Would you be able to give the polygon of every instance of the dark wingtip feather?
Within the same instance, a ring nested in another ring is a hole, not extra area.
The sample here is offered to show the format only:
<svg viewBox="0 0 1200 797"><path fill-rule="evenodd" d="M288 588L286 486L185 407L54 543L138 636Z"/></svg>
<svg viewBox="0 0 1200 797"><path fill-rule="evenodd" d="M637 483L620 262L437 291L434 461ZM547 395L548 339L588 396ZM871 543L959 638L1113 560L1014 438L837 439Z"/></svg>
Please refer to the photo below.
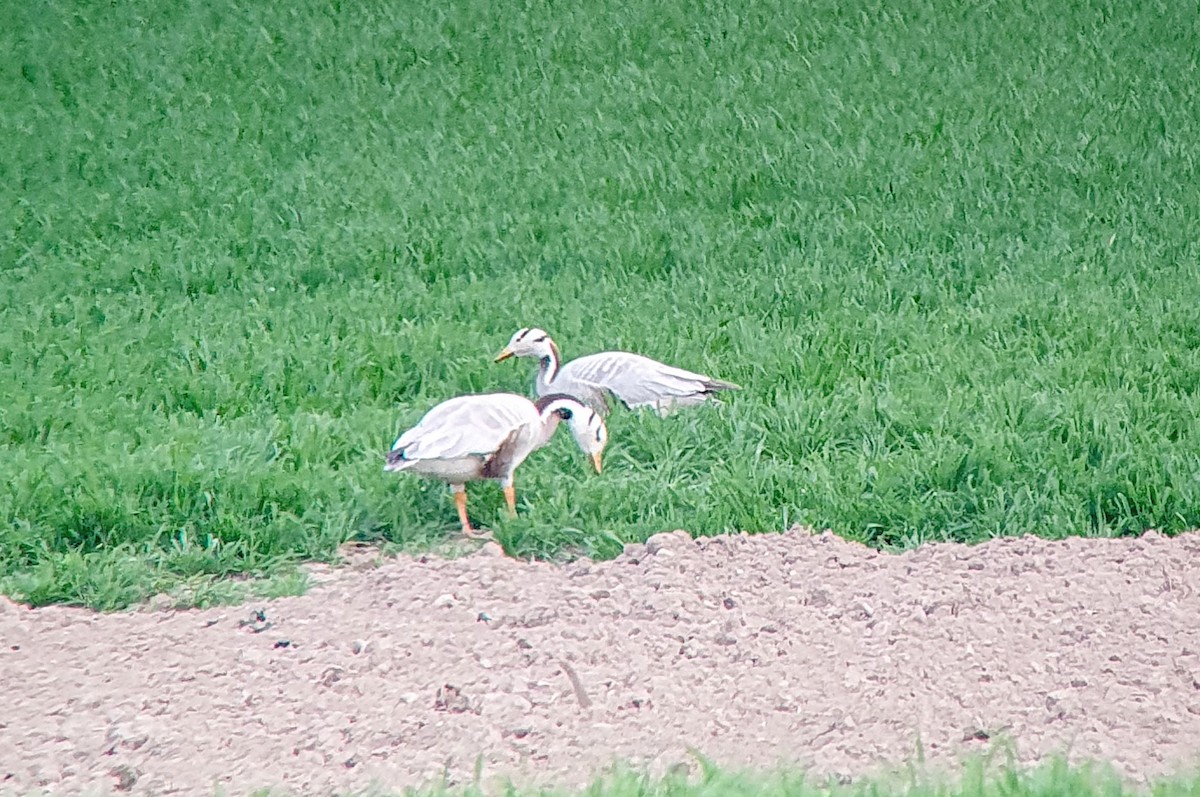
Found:
<svg viewBox="0 0 1200 797"><path fill-rule="evenodd" d="M710 378L705 385L705 392L714 392L724 390L738 390L742 389L739 385L723 380Z"/></svg>

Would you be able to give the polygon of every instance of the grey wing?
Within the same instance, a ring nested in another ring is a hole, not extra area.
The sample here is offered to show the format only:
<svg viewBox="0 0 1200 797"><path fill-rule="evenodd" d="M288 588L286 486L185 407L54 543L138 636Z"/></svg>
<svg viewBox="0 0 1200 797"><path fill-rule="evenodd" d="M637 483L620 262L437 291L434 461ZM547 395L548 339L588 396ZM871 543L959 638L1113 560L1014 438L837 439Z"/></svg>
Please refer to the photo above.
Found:
<svg viewBox="0 0 1200 797"><path fill-rule="evenodd" d="M524 397L491 394L459 397L442 403L426 414L416 426L402 434L393 445L393 450L404 449L404 459L453 459L474 456L488 456L496 452L520 426L530 421L530 411L536 419L536 411Z"/></svg>
<svg viewBox="0 0 1200 797"><path fill-rule="evenodd" d="M564 366L549 387L545 390L545 394L563 393L576 398L604 417L608 414L611 408L609 401L613 396L611 392L606 385L594 382L571 373L568 368Z"/></svg>
<svg viewBox="0 0 1200 797"><path fill-rule="evenodd" d="M606 392L631 409L649 406L661 410L675 404L682 405L697 404L707 400L715 391L737 389L736 385L683 369L674 367L640 355L624 352L605 352L576 359L564 366L561 378L569 378L571 382Z"/></svg>

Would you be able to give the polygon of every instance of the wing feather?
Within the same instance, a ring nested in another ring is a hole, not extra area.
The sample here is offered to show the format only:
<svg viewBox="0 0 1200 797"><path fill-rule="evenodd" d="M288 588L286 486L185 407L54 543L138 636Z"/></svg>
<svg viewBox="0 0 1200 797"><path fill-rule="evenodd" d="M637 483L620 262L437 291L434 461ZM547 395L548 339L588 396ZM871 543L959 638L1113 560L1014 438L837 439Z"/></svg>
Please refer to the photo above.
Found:
<svg viewBox="0 0 1200 797"><path fill-rule="evenodd" d="M405 460L431 459L453 459L471 456L487 456L496 452L517 428L539 417L532 403L523 397L510 394L486 394L455 397L434 407L412 428L401 434L393 446L393 450L403 449Z"/></svg>
<svg viewBox="0 0 1200 797"><path fill-rule="evenodd" d="M684 402L702 400L716 390L735 389L734 385L704 375L668 365L644 356L626 352L605 352L575 359L563 366L554 383L556 390L574 384L587 390L607 391L628 407L660 406L665 402Z"/></svg>

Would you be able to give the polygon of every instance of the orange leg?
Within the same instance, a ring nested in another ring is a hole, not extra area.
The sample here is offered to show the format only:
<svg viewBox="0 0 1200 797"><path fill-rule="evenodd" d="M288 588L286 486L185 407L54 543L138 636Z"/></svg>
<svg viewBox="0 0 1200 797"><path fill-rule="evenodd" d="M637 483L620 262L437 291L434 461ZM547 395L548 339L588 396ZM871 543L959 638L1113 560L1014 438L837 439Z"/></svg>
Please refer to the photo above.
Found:
<svg viewBox="0 0 1200 797"><path fill-rule="evenodd" d="M472 531L467 512L467 497L465 489L454 491L454 498L457 510L462 527L462 533L466 536L472 536Z"/></svg>
<svg viewBox="0 0 1200 797"><path fill-rule="evenodd" d="M503 487L503 492L508 508L510 517L516 517L516 509L515 488L511 485Z"/></svg>
<svg viewBox="0 0 1200 797"><path fill-rule="evenodd" d="M480 532L476 531L471 527L467 512L467 495L464 487L463 489L454 491L454 498L460 520L462 527L462 534L466 537L472 539L491 539L491 532L484 531Z"/></svg>

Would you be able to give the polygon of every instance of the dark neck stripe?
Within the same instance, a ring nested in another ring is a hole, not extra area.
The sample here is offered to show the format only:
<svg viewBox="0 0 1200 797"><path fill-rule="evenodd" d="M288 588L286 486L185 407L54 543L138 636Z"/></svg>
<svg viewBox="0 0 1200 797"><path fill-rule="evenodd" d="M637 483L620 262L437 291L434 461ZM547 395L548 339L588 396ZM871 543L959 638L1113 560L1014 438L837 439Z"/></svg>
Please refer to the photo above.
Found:
<svg viewBox="0 0 1200 797"><path fill-rule="evenodd" d="M543 367L546 372L546 381L551 382L557 375L560 369L561 357L560 352L556 344L552 340L548 342L551 354L541 360Z"/></svg>
<svg viewBox="0 0 1200 797"><path fill-rule="evenodd" d="M578 399L565 393L552 393L540 397L535 400L534 404L540 414L544 413L548 406L557 401L565 399L575 403L579 403Z"/></svg>

